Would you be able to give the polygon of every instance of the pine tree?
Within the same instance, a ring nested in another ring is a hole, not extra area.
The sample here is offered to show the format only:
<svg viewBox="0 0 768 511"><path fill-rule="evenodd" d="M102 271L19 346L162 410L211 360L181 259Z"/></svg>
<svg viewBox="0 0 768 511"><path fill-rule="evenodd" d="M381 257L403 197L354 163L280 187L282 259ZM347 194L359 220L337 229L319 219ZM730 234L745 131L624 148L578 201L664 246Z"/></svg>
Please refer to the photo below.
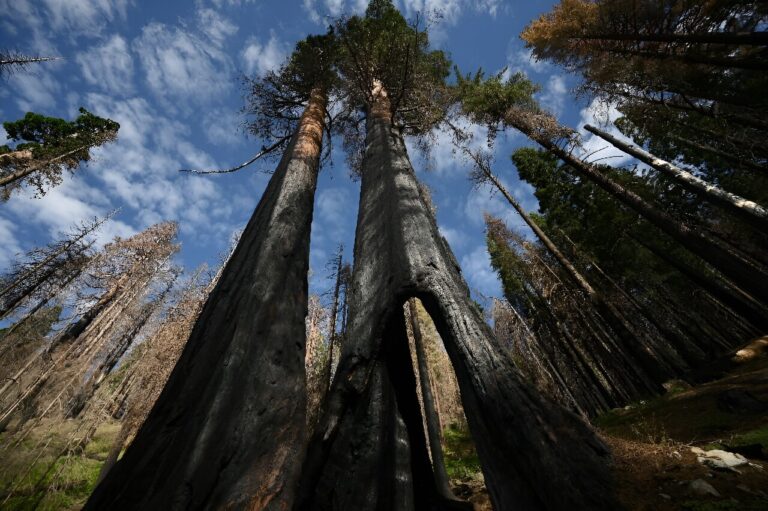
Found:
<svg viewBox="0 0 768 511"><path fill-rule="evenodd" d="M91 160L91 149L115 140L119 129L119 124L111 120L98 117L81 107L80 114L75 120L70 122L29 112L20 120L3 124L10 140L18 142L12 149L7 145L0 146L0 182L5 198L9 197L13 190L26 183L36 188L38 195L44 195L48 189L61 183L64 168L73 171L82 163Z"/></svg>
<svg viewBox="0 0 768 511"><path fill-rule="evenodd" d="M583 161L573 154L577 142L572 131L562 126L551 116L538 107L531 95L533 87L525 77L517 74L504 81L501 74L485 79L479 71L474 77L458 75L458 92L464 112L478 122L495 126L499 123L517 129L568 165L568 167L596 184L626 206L632 209L678 243L710 264L732 281L759 300L768 301L767 285L768 274L763 264L744 253L719 241L700 229L670 214L607 174L608 169Z"/></svg>

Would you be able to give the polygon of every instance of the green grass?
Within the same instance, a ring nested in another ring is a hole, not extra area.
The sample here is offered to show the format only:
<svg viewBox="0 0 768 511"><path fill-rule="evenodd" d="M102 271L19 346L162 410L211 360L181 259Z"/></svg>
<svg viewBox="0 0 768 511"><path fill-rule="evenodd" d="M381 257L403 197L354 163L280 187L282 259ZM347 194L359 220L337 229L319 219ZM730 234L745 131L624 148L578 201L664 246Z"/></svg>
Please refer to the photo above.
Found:
<svg viewBox="0 0 768 511"><path fill-rule="evenodd" d="M3 510L14 511L29 511L33 510L52 511L80 509L95 485L103 463L121 426L116 423L107 423L100 426L91 440L82 453L67 457L55 458L66 445L75 424L64 422L59 424L61 428L50 430L45 426L34 432L29 439L16 448L5 452L0 460L4 470L0 471L0 503L14 486L12 498L0 506ZM41 439L46 439L53 435L51 442L26 476L19 481L39 452L33 449Z"/></svg>
<svg viewBox="0 0 768 511"><path fill-rule="evenodd" d="M768 450L768 426L764 426L759 428L741 433L735 434L704 446L708 449L726 449L729 447L737 447L758 444L762 445L763 449Z"/></svg>
<svg viewBox="0 0 768 511"><path fill-rule="evenodd" d="M446 470L450 479L454 481L481 477L481 468L479 458L470 434L466 427L450 426L444 430L444 453Z"/></svg>

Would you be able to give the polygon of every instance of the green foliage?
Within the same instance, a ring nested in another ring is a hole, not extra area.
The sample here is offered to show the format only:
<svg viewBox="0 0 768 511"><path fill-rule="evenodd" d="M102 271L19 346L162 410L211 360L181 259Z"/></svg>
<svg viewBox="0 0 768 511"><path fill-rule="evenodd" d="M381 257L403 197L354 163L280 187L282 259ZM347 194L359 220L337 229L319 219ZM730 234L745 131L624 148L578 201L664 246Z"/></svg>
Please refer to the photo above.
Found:
<svg viewBox="0 0 768 511"><path fill-rule="evenodd" d="M389 0L377 0L370 3L364 17L355 16L340 20L335 27L340 41L336 64L353 107L365 110L370 104L375 83L380 83L387 92L394 116L400 120L410 134L424 133L442 120L451 101L446 81L450 73L450 59L443 51L429 50L429 40L427 31L409 23Z"/></svg>
<svg viewBox="0 0 768 511"><path fill-rule="evenodd" d="M538 105L532 96L540 90L539 85L533 83L521 72L515 73L504 79L505 70L485 79L483 70L478 70L474 75L470 74L464 75L455 67L456 81L456 94L461 100L462 111L478 123L492 125L497 123L503 119L507 111L512 107L522 107L527 109L538 110Z"/></svg>
<svg viewBox="0 0 768 511"><path fill-rule="evenodd" d="M18 511L79 509L83 504L94 488L103 462L107 457L115 437L121 428L118 423L107 423L100 426L91 441L87 444L84 452L57 457L62 451L78 426L74 423L60 423L57 427L49 430L48 424L38 427L26 441L2 457L5 469L0 479L0 486L4 493L15 487L13 495L4 505L3 509ZM42 455L36 459L40 447L41 440L45 441ZM23 476L32 462L33 464L29 473Z"/></svg>
<svg viewBox="0 0 768 511"><path fill-rule="evenodd" d="M108 140L114 139L119 128L119 124L109 119L101 118L89 112L84 108L79 108L80 115L73 121L67 121L63 119L44 116L40 114L29 112L21 119L16 121L3 123L9 139L21 142L16 145L15 150L31 150L36 159L46 159L55 157L83 146L88 146L66 160L71 167L76 166L76 161L86 161L90 159L89 148L103 143Z"/></svg>
<svg viewBox="0 0 768 511"><path fill-rule="evenodd" d="M542 228L562 247L571 245L562 235L567 235L579 248L612 274L631 281L646 281L663 282L680 290L690 290L690 284L655 255L639 247L634 240L639 239L655 246L669 255L692 265L700 264L683 249L647 222L641 221L636 213L624 207L606 192L591 182L580 178L548 152L529 148L520 148L511 156L521 179L533 185L541 214ZM647 199L653 200L661 194L674 208L678 198L661 184L646 176L639 176L625 170L602 166L601 172Z"/></svg>
<svg viewBox="0 0 768 511"><path fill-rule="evenodd" d="M98 117L80 107L80 114L73 122L29 112L22 119L12 122L5 122L4 127L10 139L17 142L12 151L0 150L0 181L4 187L3 200L7 199L12 191L25 182L35 186L39 195L44 195L48 188L60 184L64 168L72 170L91 158L90 149L116 139L119 124L111 120ZM7 155L16 151L16 155Z"/></svg>
<svg viewBox="0 0 768 511"><path fill-rule="evenodd" d="M443 430L444 446L444 454L446 470L450 479L454 481L477 478L482 476L480 461L475 448L471 435L466 427L461 427L453 425Z"/></svg>
<svg viewBox="0 0 768 511"><path fill-rule="evenodd" d="M523 300L525 281L524 262L520 257L499 234L491 229L488 229L486 235L486 243L492 268L497 272L501 281L503 287L504 295L510 304L520 304L525 301Z"/></svg>

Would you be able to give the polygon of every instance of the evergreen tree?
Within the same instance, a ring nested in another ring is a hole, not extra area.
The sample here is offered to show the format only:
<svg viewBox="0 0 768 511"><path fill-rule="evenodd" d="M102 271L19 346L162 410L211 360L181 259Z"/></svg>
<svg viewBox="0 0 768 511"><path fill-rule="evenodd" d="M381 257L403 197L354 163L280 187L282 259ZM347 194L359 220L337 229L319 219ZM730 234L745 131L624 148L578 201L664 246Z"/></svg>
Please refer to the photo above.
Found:
<svg viewBox="0 0 768 511"><path fill-rule="evenodd" d="M8 198L11 192L24 183L28 183L37 189L38 195L44 195L48 189L61 183L64 168L72 171L82 163L91 160L91 149L115 140L119 129L119 124L111 120L98 117L81 107L80 115L72 122L28 112L21 120L3 123L9 139L17 142L13 148L7 145L0 146L0 184L3 188L4 197Z"/></svg>
<svg viewBox="0 0 768 511"><path fill-rule="evenodd" d="M645 198L610 175L610 167L598 166L582 160L573 154L579 142L572 131L561 125L550 115L539 108L530 94L532 87L526 78L518 74L505 80L500 74L484 80L482 71L472 76L458 76L457 90L462 102L463 111L475 121L492 126L501 125L519 130L552 154L568 164L568 168L598 185L627 207L632 209L678 243L710 264L756 299L766 301L768 297L765 284L768 280L768 272L764 264L740 250L720 241L698 227L696 223L684 220L661 207L652 199Z"/></svg>

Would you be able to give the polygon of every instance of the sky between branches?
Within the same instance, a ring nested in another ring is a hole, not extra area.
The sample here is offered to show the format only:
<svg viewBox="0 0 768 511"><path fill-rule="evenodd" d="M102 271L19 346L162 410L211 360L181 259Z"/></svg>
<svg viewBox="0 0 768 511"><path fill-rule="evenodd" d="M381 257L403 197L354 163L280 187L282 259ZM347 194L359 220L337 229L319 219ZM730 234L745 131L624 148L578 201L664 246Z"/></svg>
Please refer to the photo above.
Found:
<svg viewBox="0 0 768 511"><path fill-rule="evenodd" d="M215 263L234 233L244 227L261 196L274 164L262 163L225 176L197 176L176 172L181 168L225 168L248 160L262 145L243 131L241 73L254 74L277 68L299 40L312 33L324 33L330 16L364 11L367 0L163 0L0 0L0 48L31 54L63 56L64 60L36 65L0 84L0 121L17 120L28 110L72 120L80 107L121 123L118 141L93 152L95 160L38 200L28 190L0 205L0 270L7 268L15 254L47 242L74 223L123 208L101 232L100 244L117 235L127 236L163 220L178 220L183 248L177 259L189 270L204 262ZM538 99L564 123L577 127L606 118L601 108L569 92L578 82L559 68L531 61L518 36L524 26L555 3L551 0L395 0L406 17L442 15L430 28L433 45L449 52L454 62L466 73L481 67L491 73L505 68L522 71L543 87ZM425 162L414 149L410 153L419 177L431 188L441 231L449 242L476 298L501 296L501 287L490 266L484 240L483 212L503 217L509 226L526 231L513 211L486 187L474 188L467 178L468 165L452 153L448 137L438 134L431 162ZM333 162L321 170L312 230L310 291L321 294L331 287L326 265L339 242L346 244L346 258L351 259L360 183L350 181L339 142L334 144ZM496 142L496 171L528 211L537 209L531 187L519 181L509 156L515 147L531 145L522 135L509 133ZM606 145L586 136L586 152ZM484 139L484 130L475 127L478 143ZM0 126L0 144L5 143L5 133ZM615 153L603 149L601 158ZM615 165L623 159L606 160Z"/></svg>

